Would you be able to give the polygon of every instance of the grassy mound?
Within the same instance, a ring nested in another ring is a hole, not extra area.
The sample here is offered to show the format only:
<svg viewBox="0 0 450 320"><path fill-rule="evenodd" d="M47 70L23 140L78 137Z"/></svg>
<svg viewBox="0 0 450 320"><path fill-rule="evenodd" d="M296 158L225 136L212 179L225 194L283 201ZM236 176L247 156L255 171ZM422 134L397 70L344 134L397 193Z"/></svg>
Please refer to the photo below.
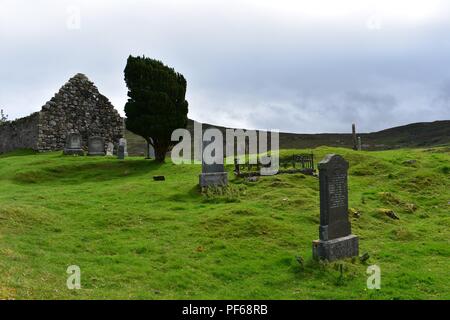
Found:
<svg viewBox="0 0 450 320"><path fill-rule="evenodd" d="M213 190L201 195L197 186L200 165L175 165L170 162L160 165L152 161L132 157L122 162L106 157L64 157L59 153L35 154L25 151L0 156L0 299L79 298L194 299L198 298L337 299L450 299L450 291L448 262L450 257L450 153L443 148L373 152L357 152L346 149L320 147L313 151L317 160L329 153L340 153L350 162L349 203L353 233L360 237L360 251L370 253L369 261L362 262L358 259L330 263L314 262L311 256L311 242L318 237L319 211L318 178L298 174L261 177L256 183L234 177L229 166L230 186L224 190ZM366 268L373 263L381 267L381 290L368 290ZM66 268L77 264L81 269L81 290L68 290ZM153 181L152 175L166 175L166 181ZM301 150L283 150L282 155L287 156Z"/></svg>

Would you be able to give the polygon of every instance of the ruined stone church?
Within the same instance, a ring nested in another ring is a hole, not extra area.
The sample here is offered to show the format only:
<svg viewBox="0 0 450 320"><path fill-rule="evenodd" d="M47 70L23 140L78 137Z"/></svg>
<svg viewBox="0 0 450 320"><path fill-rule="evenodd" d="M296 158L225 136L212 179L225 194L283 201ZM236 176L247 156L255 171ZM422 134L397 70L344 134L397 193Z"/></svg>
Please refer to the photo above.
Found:
<svg viewBox="0 0 450 320"><path fill-rule="evenodd" d="M87 147L88 136L100 136L104 138L106 144L110 142L115 144L124 134L124 120L106 97L100 94L96 86L84 75L79 73L73 77L42 107L41 111L34 113L27 117L0 124L0 153L8 152L17 149L32 149L40 152L60 150L64 148L68 133L80 133L83 141L83 147Z"/></svg>

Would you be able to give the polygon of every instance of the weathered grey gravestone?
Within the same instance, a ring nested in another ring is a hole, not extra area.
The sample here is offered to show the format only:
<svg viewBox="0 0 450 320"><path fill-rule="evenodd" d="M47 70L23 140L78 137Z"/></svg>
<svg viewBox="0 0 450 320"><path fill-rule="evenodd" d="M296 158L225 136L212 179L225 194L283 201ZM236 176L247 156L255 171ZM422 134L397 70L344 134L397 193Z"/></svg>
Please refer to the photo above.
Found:
<svg viewBox="0 0 450 320"><path fill-rule="evenodd" d="M155 159L155 152L154 147L150 144L153 143L153 139L151 137L150 139L150 143L147 143L147 155L146 153L147 159L151 159L151 158Z"/></svg>
<svg viewBox="0 0 450 320"><path fill-rule="evenodd" d="M269 156L261 156L259 160L260 163L262 167L270 167L271 165L271 157Z"/></svg>
<svg viewBox="0 0 450 320"><path fill-rule="evenodd" d="M107 145L106 156L113 156L114 152L114 144L111 142L110 141Z"/></svg>
<svg viewBox="0 0 450 320"><path fill-rule="evenodd" d="M148 157L154 159L155 157L155 151L153 146L149 144L148 145Z"/></svg>
<svg viewBox="0 0 450 320"><path fill-rule="evenodd" d="M123 145L119 145L118 147L118 151L117 156L119 160L124 160L125 158L125 146Z"/></svg>
<svg viewBox="0 0 450 320"><path fill-rule="evenodd" d="M358 137L358 151L361 151L362 149L362 144L361 137Z"/></svg>
<svg viewBox="0 0 450 320"><path fill-rule="evenodd" d="M122 145L124 146L124 155L125 157L128 156L127 147L127 140L124 138L120 138L119 141L119 146Z"/></svg>
<svg viewBox="0 0 450 320"><path fill-rule="evenodd" d="M88 155L91 156L105 156L105 147L104 138L97 136L93 136L88 139Z"/></svg>
<svg viewBox="0 0 450 320"><path fill-rule="evenodd" d="M320 217L319 240L313 241L313 257L316 259L325 259L330 261L342 258L358 256L358 237L351 234L351 227L348 216L348 191L347 180L348 162L339 155L329 154L318 164L320 189Z"/></svg>
<svg viewBox="0 0 450 320"><path fill-rule="evenodd" d="M199 183L200 187L221 186L226 186L228 183L228 179L227 172L225 172L224 167L223 161L220 163L207 164L204 160L203 150L212 142L208 141L203 141L202 160L202 172L199 176Z"/></svg>
<svg viewBox="0 0 450 320"><path fill-rule="evenodd" d="M69 133L66 140L66 144L63 153L65 155L84 155L84 152L81 146L82 141L81 139L81 135L78 133Z"/></svg>

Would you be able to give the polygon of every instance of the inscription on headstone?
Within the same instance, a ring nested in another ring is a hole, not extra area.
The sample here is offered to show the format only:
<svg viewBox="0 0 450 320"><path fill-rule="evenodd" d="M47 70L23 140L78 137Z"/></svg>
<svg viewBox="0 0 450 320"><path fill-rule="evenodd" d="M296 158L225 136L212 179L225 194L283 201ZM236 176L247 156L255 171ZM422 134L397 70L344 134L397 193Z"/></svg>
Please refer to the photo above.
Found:
<svg viewBox="0 0 450 320"><path fill-rule="evenodd" d="M66 139L66 144L64 149L63 154L68 155L84 155L84 152L81 146L82 142L80 133L69 133Z"/></svg>
<svg viewBox="0 0 450 320"><path fill-rule="evenodd" d="M347 182L347 174L341 174L337 173L329 182L329 188L330 200L329 198L330 205L330 209L332 209L346 206Z"/></svg>
<svg viewBox="0 0 450 320"><path fill-rule="evenodd" d="M104 138L98 136L94 136L89 138L88 143L88 155L91 156L104 156L105 154L105 147Z"/></svg>
<svg viewBox="0 0 450 320"><path fill-rule="evenodd" d="M348 162L339 155L329 154L318 164L319 172L320 196L320 216L319 239L313 242L313 253L315 258L333 260L341 258L354 256L358 254L358 238L351 234L351 227L348 216L348 189L347 172L349 167Z"/></svg>

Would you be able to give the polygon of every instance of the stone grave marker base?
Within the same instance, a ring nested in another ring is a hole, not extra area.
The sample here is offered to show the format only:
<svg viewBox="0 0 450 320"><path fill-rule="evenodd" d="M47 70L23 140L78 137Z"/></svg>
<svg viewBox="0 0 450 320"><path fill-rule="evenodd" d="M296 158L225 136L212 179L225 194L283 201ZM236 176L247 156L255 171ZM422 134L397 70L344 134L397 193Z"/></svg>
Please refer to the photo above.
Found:
<svg viewBox="0 0 450 320"><path fill-rule="evenodd" d="M200 187L219 186L226 186L228 182L228 179L227 172L216 172L212 173L203 173L199 175L199 183Z"/></svg>
<svg viewBox="0 0 450 320"><path fill-rule="evenodd" d="M84 156L84 151L81 149L74 149L66 148L63 150L63 154L66 155L75 155Z"/></svg>
<svg viewBox="0 0 450 320"><path fill-rule="evenodd" d="M105 152L90 152L89 151L88 156L105 156Z"/></svg>
<svg viewBox="0 0 450 320"><path fill-rule="evenodd" d="M322 240L317 240L313 241L313 258L317 260L325 260L332 261L343 258L347 258L357 256L359 255L358 242L358 237L352 234L347 236L334 239L326 241Z"/></svg>

